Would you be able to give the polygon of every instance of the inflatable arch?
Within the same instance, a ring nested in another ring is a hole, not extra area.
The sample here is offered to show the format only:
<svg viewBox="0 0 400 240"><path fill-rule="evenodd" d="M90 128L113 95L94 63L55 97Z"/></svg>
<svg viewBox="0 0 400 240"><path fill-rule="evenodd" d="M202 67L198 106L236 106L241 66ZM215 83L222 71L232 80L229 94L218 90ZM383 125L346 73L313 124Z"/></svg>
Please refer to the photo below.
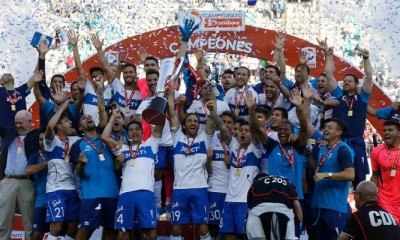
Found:
<svg viewBox="0 0 400 240"><path fill-rule="evenodd" d="M208 52L212 52L238 54L242 54L256 58L265 59L271 61L274 48L272 43L275 39L277 32L270 30L246 25L245 31L235 32L209 32L197 33L193 35L189 43L189 48L200 47ZM140 64L138 52L142 48L146 49L148 54L158 57L160 59L174 56L179 47L178 29L177 26L173 26L147 32L140 35L130 37L106 48L105 51L113 51L118 53L120 59L124 59L135 64ZM311 76L315 77L324 72L324 65L325 63L324 54L318 46L304 40L290 35L286 35L287 40L284 48L287 65L293 67L297 65L301 49L306 48L309 53L310 62L314 64L311 67ZM335 76L336 79L342 79L346 73L351 73L362 79L363 73L357 67L352 65L344 59L334 55L336 69ZM381 108L390 105L391 101L378 86L374 84L372 94L369 105L375 108ZM93 66L99 65L98 57L95 55L83 62L84 69L87 70ZM382 134L382 122L373 117L368 117L368 119L377 130ZM78 78L75 69L71 69L65 76L68 82ZM38 115L38 111L33 111L34 115ZM37 108L37 103L32 107Z"/></svg>

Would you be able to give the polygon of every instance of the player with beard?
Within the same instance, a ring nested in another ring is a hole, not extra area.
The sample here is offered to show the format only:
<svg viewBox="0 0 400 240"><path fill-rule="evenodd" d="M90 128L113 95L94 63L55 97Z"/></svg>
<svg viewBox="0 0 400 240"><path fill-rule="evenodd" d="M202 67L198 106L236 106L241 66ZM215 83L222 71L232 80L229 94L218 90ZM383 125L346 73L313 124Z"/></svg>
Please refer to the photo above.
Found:
<svg viewBox="0 0 400 240"><path fill-rule="evenodd" d="M166 167L168 158L171 162L173 157L172 138L170 130L170 125L167 119L164 126L163 131L157 154L158 157L155 163L155 170L154 175L155 179L154 188L154 193L156 197L157 213L159 216L162 212L161 200L162 182L163 171ZM151 100L156 94L156 90L159 76L159 72L150 68L146 73L146 79L148 87L150 91L147 97L143 101L139 107L136 113L135 120L142 123L143 130L144 134L143 138L144 140L151 136L152 129L153 127L148 123L142 119L142 113L146 108ZM150 131L146 131L145 125L150 125ZM173 95L179 97L179 93L174 89L172 90L176 93ZM166 202L166 206L170 207L170 202Z"/></svg>
<svg viewBox="0 0 400 240"><path fill-rule="evenodd" d="M129 239L129 230L135 230L136 225L135 220L138 219L138 226L145 234L145 239L157 239L156 227L157 223L155 197L153 192L154 180L154 166L163 127L162 125L157 125L152 132L152 136L143 142L143 130L140 122L134 121L130 122L126 128L129 144L122 144L114 140L111 136L112 127L115 117L121 114L119 108L114 109L109 122L103 132L102 138L116 157L123 153L126 158L122 161L116 161L117 167L123 167L122 182L118 200L117 210L115 218L115 227L119 230L118 239L125 240Z"/></svg>
<svg viewBox="0 0 400 240"><path fill-rule="evenodd" d="M172 200L172 208L171 219L172 226L171 239L181 239L182 229L182 225L188 223L192 220L196 224L197 230L201 239L210 239L209 231L207 226L209 213L208 193L207 191L208 185L207 181L208 175L206 170L207 150L211 143L215 128L215 124L211 117L208 121L204 131L199 132L199 118L196 114L192 113L187 114L181 126L175 114L174 103L174 95L172 90L168 97L168 112L170 120L170 128L172 135L174 151L174 162L173 162L175 178ZM216 113L216 105L215 100L205 103L211 115Z"/></svg>
<svg viewBox="0 0 400 240"><path fill-rule="evenodd" d="M263 71L265 72L269 72L264 82L263 88L261 93L259 93L258 98L258 102L260 106L267 108L272 109L276 107L282 107L286 109L290 108L290 102L287 102L282 94L281 94L277 85L272 78L276 76L277 77L279 73L278 71L280 71L274 66L269 66Z"/></svg>
<svg viewBox="0 0 400 240"><path fill-rule="evenodd" d="M400 174L396 172L400 170L398 162L400 151L400 125L398 121L394 120L389 120L384 123L383 131L385 143L373 149L371 156L372 172L371 180L375 183L378 188L378 202L383 208L389 212L396 218L397 222L400 222L400 207L399 194L400 190L399 183Z"/></svg>
<svg viewBox="0 0 400 240"><path fill-rule="evenodd" d="M369 57L369 51L364 49L359 53L363 56L364 69L366 77L361 88L360 93L358 89L359 85L359 80L354 74L346 74L343 80L343 91L337 91L338 93L335 97L339 100L340 105L334 109L332 117L342 119L349 127L348 129L343 137L347 144L354 150L355 156L354 162L355 176L353 183L353 186L357 186L359 182L363 181L369 172L369 166L366 154L366 148L363 136L366 122L367 106L371 93L373 84L372 79L373 75L373 71Z"/></svg>
<svg viewBox="0 0 400 240"><path fill-rule="evenodd" d="M146 74L149 70L153 70L158 71L160 70L159 61L156 57L152 56L148 56L145 50L143 49L138 52L141 61L143 64L143 69ZM139 89L141 93L142 99L143 99L147 98L150 93L150 90L147 83L146 77L144 78L138 79L137 84Z"/></svg>
<svg viewBox="0 0 400 240"><path fill-rule="evenodd" d="M125 117L133 118L134 115L142 100L142 97L137 85L137 69L135 65L131 63L122 62L122 73L124 81L123 84L111 67L109 67L102 48L103 48L104 39L100 40L96 34L91 35L91 40L97 51L100 62L105 71L109 83L113 92L113 101L117 103Z"/></svg>
<svg viewBox="0 0 400 240"><path fill-rule="evenodd" d="M257 175L259 166L261 162L262 152L262 147L258 139L257 134L251 134L251 130L255 127L246 122L241 123L239 133L237 139L233 138L230 131L222 123L220 118L215 113L210 116L219 128L221 138L226 146L229 146L230 158L230 164L228 190L226 196L220 223L220 232L225 234L225 239L236 239L236 237L241 237L245 235L245 219L247 211L247 192L255 175ZM246 92L244 100L247 104L248 98L255 103L253 96L250 92Z"/></svg>
<svg viewBox="0 0 400 240"><path fill-rule="evenodd" d="M79 214L79 198L76 183L76 177L70 157L70 150L72 145L81 138L72 135L76 134L76 130L71 127L71 121L64 112L69 105L71 100L66 100L61 107L53 116L48 123L45 134L45 150L48 157L48 171L46 187L47 199L47 222L50 222L50 233L45 238L49 240L57 240L63 228L65 222L67 234L64 239L74 239L77 229Z"/></svg>
<svg viewBox="0 0 400 240"><path fill-rule="evenodd" d="M244 99L246 92L251 92L253 97L254 97L256 102L258 102L258 94L254 90L254 89L248 86L248 82L250 77L250 70L246 67L241 66L236 69L234 74L236 86L228 91L224 99L224 100L228 105L231 111L235 113L236 117L241 118L248 120L249 116L248 110L245 104Z"/></svg>
<svg viewBox="0 0 400 240"><path fill-rule="evenodd" d="M235 87L234 72L230 69L226 69L222 74L220 78L220 81L223 88L224 94L225 95L230 89Z"/></svg>
<svg viewBox="0 0 400 240"><path fill-rule="evenodd" d="M199 130L200 132L204 130L206 123L209 118L210 113L206 107L205 106L206 103L211 100L212 96L211 88L210 84L204 83L201 87L201 93L202 97L198 100L194 100L188 109L187 108L187 113L194 113L198 115L200 119L200 126ZM224 102L220 100L217 100L217 114L220 115L225 111L230 111L229 106ZM178 113L180 121L182 122L186 115L184 111L184 107L182 106L178 109Z"/></svg>
<svg viewBox="0 0 400 240"><path fill-rule="evenodd" d="M98 96L98 103L100 122L97 128L91 115L82 115L79 121L79 129L83 134L83 138L72 145L71 152L71 162L73 162L80 177L81 189L81 202L79 219L79 229L75 239L80 240L84 240L89 239L94 230L103 225L103 233L104 239L116 239L116 233L113 229L118 193L118 187L115 172L114 161L111 153L101 140L99 135L100 129L106 125L107 119L102 92L103 89L99 87Z"/></svg>
<svg viewBox="0 0 400 240"><path fill-rule="evenodd" d="M162 176L163 171L167 165L167 158L169 158L171 162L173 158L173 149L172 147L173 143L170 130L169 121L167 120L165 124L157 155L158 156L157 160L155 164L155 182L154 189L156 198L157 208L157 213L160 215L162 211L161 204ZM157 86L159 75L159 71L155 70L155 66L149 66L146 73L146 80L148 87L150 91L136 112L135 119L143 124L143 126L147 126L149 124L145 121L141 121L143 120L141 115L147 106L153 96L154 97L157 93ZM186 54L188 47L188 42L190 37L193 33L198 27L197 25L192 25L195 23L190 20L185 22L184 27L179 27L180 31L182 34L180 47L176 56L177 60ZM174 89L173 83L171 80L171 93L174 97L175 101L179 97L179 93ZM144 127L145 133L144 139L148 138L152 129ZM166 204L166 211L169 216L169 210L171 206L168 201ZM152 59L148 59L146 64L150 64L154 61Z"/></svg>

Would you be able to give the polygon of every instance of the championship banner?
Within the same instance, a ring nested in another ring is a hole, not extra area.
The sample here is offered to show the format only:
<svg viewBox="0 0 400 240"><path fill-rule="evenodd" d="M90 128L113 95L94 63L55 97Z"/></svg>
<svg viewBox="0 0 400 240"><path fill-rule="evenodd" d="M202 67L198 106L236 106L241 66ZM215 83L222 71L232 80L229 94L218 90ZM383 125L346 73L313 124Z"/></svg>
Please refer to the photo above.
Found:
<svg viewBox="0 0 400 240"><path fill-rule="evenodd" d="M203 51L212 52L234 54L241 54L251 57L273 61L273 54L275 47L272 43L277 36L277 32L267 29L246 25L244 31L211 31L195 32L190 39L188 52L191 53L194 48L201 48ZM174 57L179 49L179 33L178 26L170 26L164 28L151 31L138 35L132 36L106 48L105 51L109 51L113 53L121 59L125 59L135 64L141 64L138 52L142 49L146 49L148 55L156 56L160 59L170 57ZM312 70L310 74L314 78L325 71L325 56L322 50L315 44L291 35L286 34L286 42L284 48L284 52L287 66L294 67L298 64L302 49L306 50ZM358 67L348 62L340 56L333 55L336 70L333 76L338 80L342 79L348 73L354 74L361 80L364 74ZM391 105L393 103L375 83L369 103L373 107L383 107ZM100 65L97 55L94 55L82 63L84 69L88 70L91 67ZM381 134L383 129L382 124L377 118L368 116L368 119ZM64 75L68 82L79 78L75 69L72 69ZM197 21L204 22L207 15L203 15L199 13ZM38 114L38 110L33 111L34 119L39 119Z"/></svg>
<svg viewBox="0 0 400 240"><path fill-rule="evenodd" d="M178 22L179 26L183 26L185 19L195 19L195 24L199 24L199 28L197 31L245 31L245 13L241 11L205 11L189 10L185 12L178 12Z"/></svg>

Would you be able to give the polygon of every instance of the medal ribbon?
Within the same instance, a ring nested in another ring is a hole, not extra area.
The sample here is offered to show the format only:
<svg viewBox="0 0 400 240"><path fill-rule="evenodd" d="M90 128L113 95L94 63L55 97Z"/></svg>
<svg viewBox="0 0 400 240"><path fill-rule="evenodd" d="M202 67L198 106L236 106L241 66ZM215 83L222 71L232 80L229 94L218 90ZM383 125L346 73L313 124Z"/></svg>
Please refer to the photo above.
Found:
<svg viewBox="0 0 400 240"><path fill-rule="evenodd" d="M289 164L293 166L294 164L294 151L293 146L291 146L289 152L290 150L290 155L287 153L281 144L279 144L279 146L286 159L288 160Z"/></svg>
<svg viewBox="0 0 400 240"><path fill-rule="evenodd" d="M319 163L319 166L325 165L324 164L328 157L338 145L341 141L337 141L339 142L336 142L333 146L328 152L321 160Z"/></svg>
<svg viewBox="0 0 400 240"><path fill-rule="evenodd" d="M400 154L400 147L397 149L397 153L396 157L395 162L393 162L391 153L387 145L385 145L390 162L392 171L393 170L397 170L397 166Z"/></svg>
<svg viewBox="0 0 400 240"><path fill-rule="evenodd" d="M102 154L103 149L103 145L101 141L100 142L100 149L97 148L88 138L84 137L83 139L99 154Z"/></svg>

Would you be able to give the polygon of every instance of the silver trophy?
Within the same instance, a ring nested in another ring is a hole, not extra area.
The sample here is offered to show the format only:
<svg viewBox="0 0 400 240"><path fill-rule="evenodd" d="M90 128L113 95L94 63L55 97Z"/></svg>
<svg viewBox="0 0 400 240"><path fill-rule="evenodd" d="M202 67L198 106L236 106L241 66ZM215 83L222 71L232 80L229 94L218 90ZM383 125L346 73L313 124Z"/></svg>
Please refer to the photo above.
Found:
<svg viewBox="0 0 400 240"><path fill-rule="evenodd" d="M151 98L149 103L144 111L143 110L142 116L145 120L151 124L156 125L162 125L165 123L167 106L168 106L166 98L166 91L165 93L166 85L171 81L175 81L178 77L181 71L183 64L183 57L178 59L174 62L173 58L167 58L162 60L160 69L161 69L159 77L156 88L157 95Z"/></svg>

